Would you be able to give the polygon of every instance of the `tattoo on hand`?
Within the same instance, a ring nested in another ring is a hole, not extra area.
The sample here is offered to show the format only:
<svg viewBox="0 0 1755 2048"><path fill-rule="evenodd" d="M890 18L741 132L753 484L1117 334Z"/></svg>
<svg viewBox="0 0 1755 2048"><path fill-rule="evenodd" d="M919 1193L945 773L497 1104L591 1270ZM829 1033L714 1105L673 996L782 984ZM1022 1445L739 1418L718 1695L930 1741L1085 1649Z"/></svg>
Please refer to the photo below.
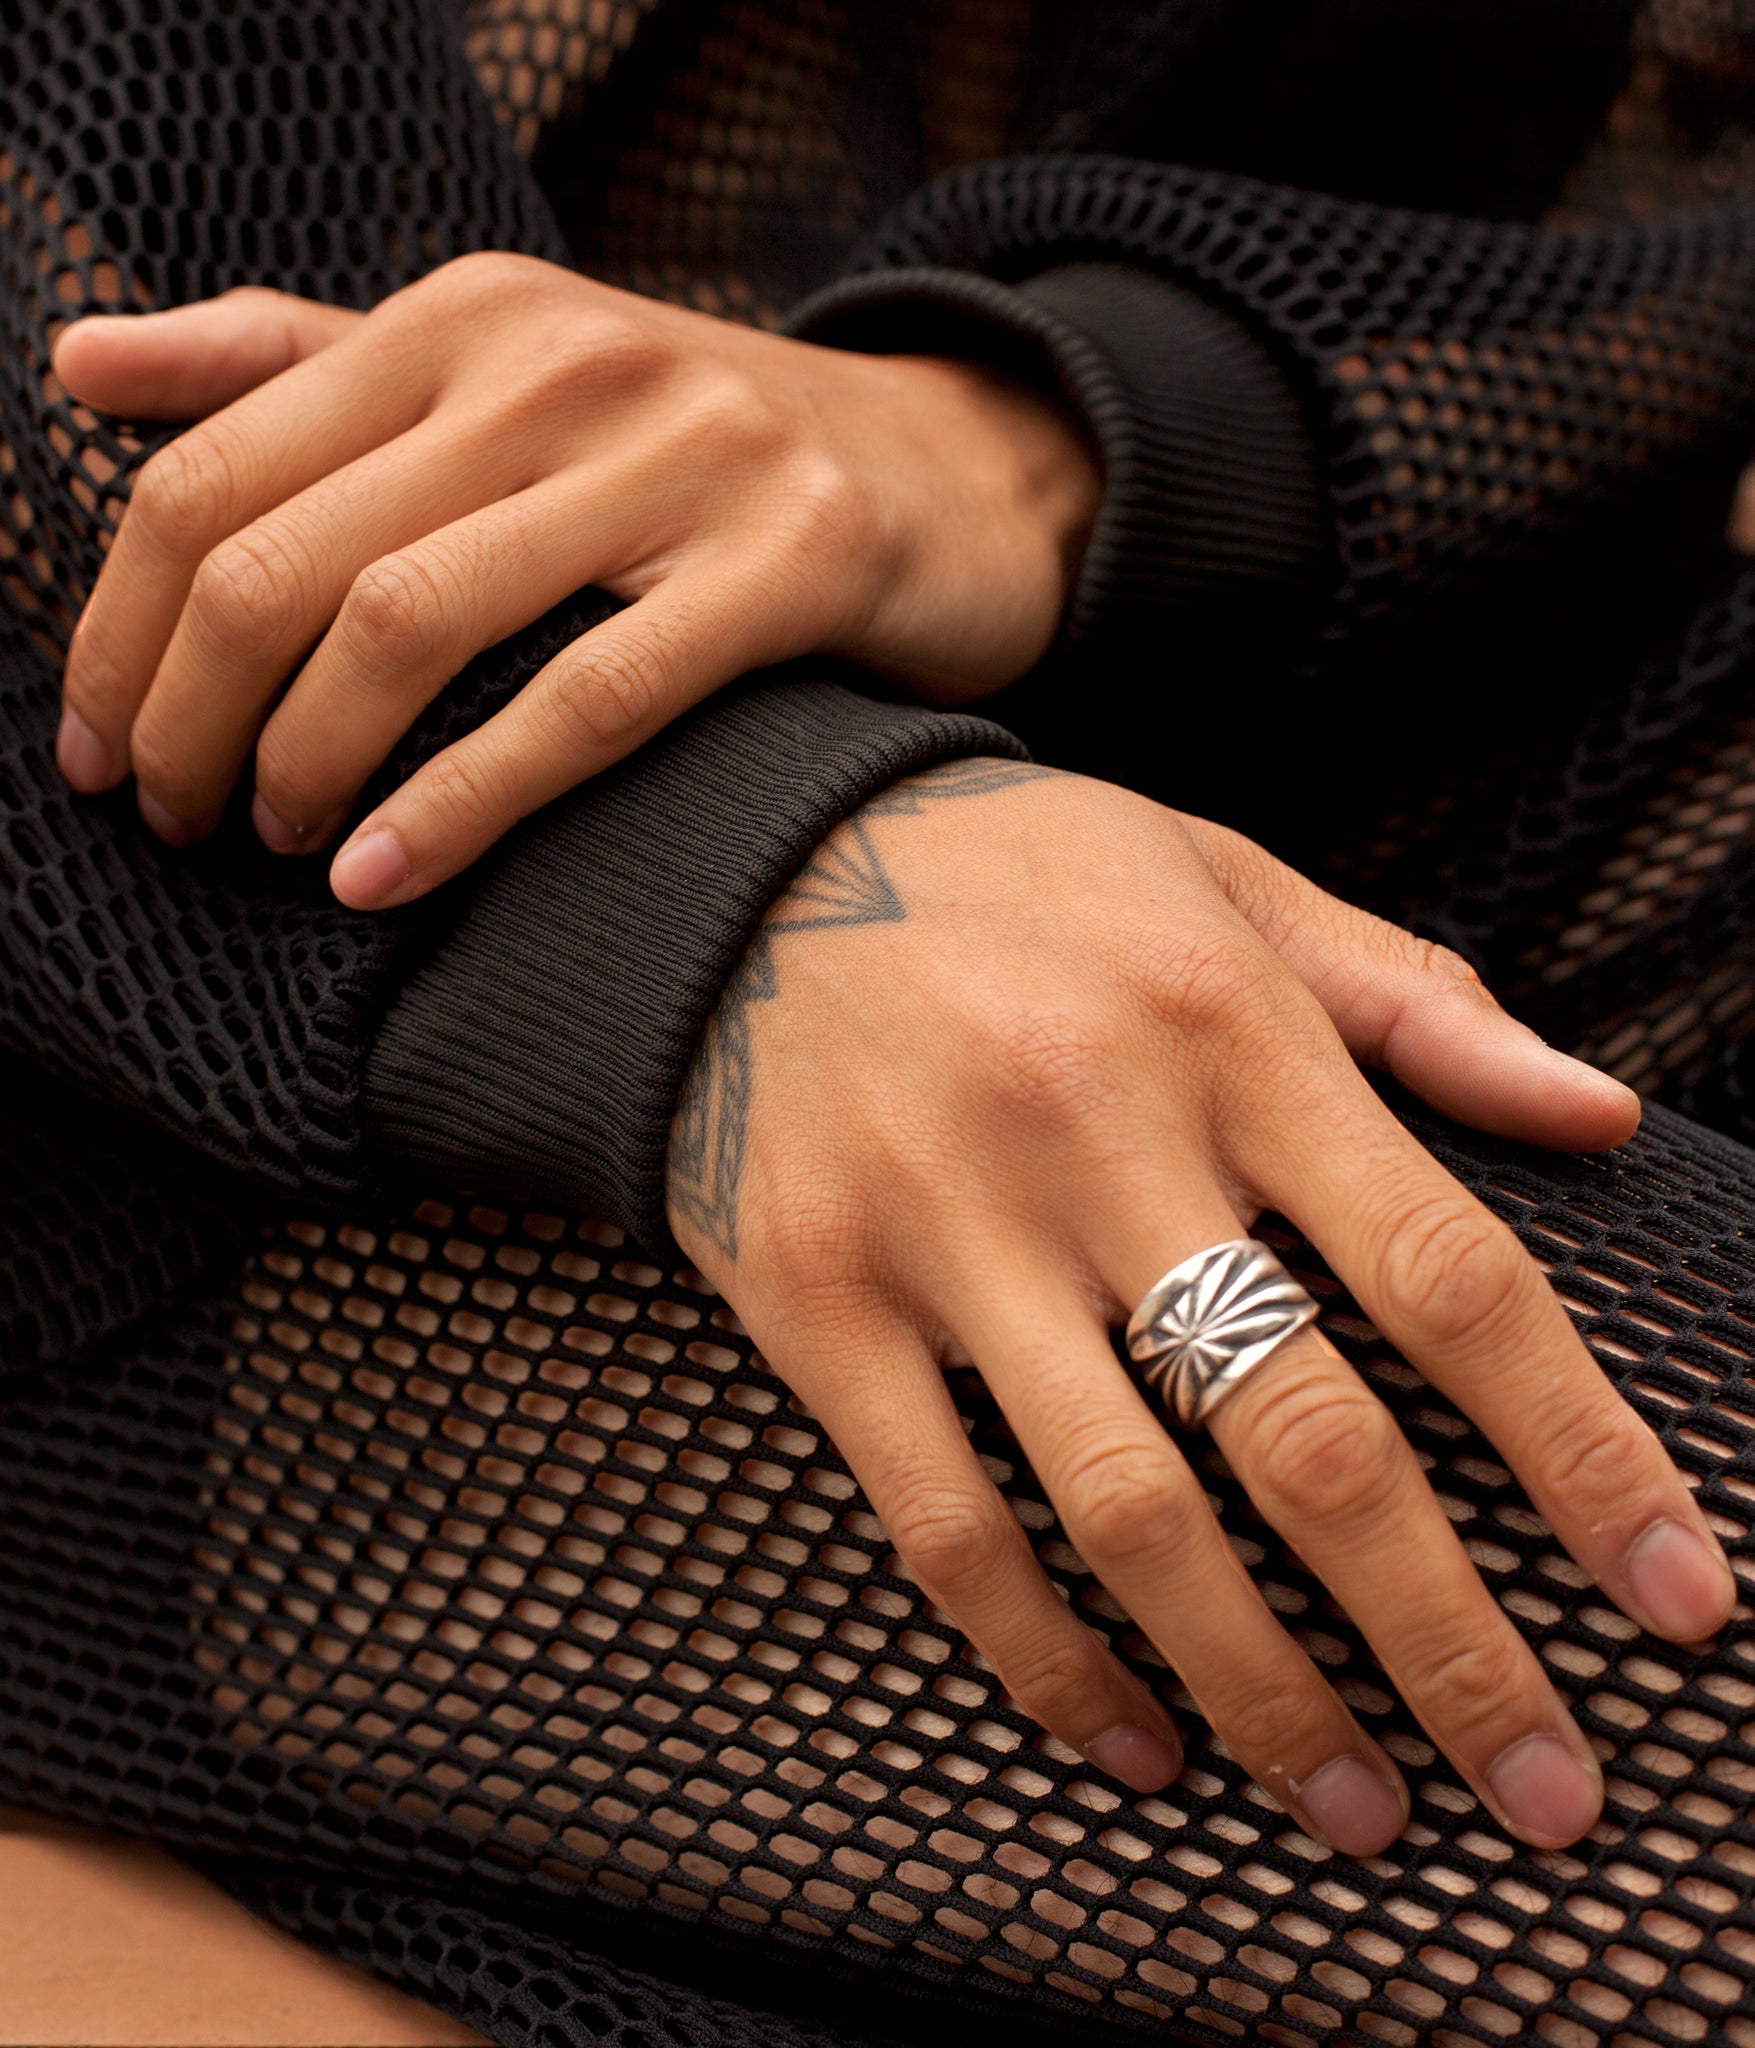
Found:
<svg viewBox="0 0 1755 2048"><path fill-rule="evenodd" d="M909 913L868 830L873 819L916 815L936 803L1009 788L1059 772L1020 761L979 758L945 763L882 790L822 843L774 906L744 953L709 1023L682 1092L672 1130L667 1169L669 1205L734 1262L737 1255L737 1209L753 1084L752 1009L778 993L777 940L800 932L901 922Z"/></svg>

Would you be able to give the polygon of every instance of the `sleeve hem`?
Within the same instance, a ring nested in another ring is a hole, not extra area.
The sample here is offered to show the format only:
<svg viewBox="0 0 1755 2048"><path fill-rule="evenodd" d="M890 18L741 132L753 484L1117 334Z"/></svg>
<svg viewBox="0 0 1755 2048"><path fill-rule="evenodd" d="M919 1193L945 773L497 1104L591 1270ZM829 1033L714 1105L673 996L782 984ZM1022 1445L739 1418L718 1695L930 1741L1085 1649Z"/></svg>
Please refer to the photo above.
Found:
<svg viewBox="0 0 1755 2048"><path fill-rule="evenodd" d="M1323 519L1315 453L1303 406L1271 351L1234 316L1143 269L1108 262L1055 267L1017 286L951 267L892 270L847 278L814 295L794 312L787 331L820 344L883 353L947 354L981 359L1054 390L1084 420L1100 452L1105 485L1098 520L1063 620L1062 646L1128 648L1174 621L1195 634L1234 634L1257 653L1271 640L1289 641L1314 619L1325 583Z"/></svg>
<svg viewBox="0 0 1755 2048"><path fill-rule="evenodd" d="M448 931L391 1003L373 1047L366 1076L367 1121L384 1166L439 1175L446 1184L543 1199L620 1224L648 1247L670 1248L663 1185L670 1121L695 1048L722 988L773 899L832 827L896 778L962 755L1024 756L1014 736L978 718L877 701L820 677L774 673L724 691L624 763L550 808L472 875Z"/></svg>

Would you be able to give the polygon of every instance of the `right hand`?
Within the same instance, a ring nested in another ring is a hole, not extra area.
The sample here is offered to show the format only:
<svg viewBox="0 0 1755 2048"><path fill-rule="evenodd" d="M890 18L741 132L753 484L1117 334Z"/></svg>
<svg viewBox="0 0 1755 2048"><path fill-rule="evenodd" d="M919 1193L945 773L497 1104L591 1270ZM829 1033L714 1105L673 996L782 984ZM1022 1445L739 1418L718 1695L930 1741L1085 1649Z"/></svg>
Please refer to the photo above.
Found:
<svg viewBox="0 0 1755 2048"><path fill-rule="evenodd" d="M1259 1597L1176 1442L1113 1355L1108 1334L1163 1272L1275 1208L1305 1230L1388 1339L1486 1432L1577 1562L1635 1619L1662 1636L1692 1641L1727 1621L1736 1589L1717 1541L1661 1446L1594 1364L1534 1262L1382 1106L1355 1063L1384 1066L1439 1111L1517 1140L1586 1150L1621 1142L1639 1121L1631 1091L1544 1045L1497 1007L1463 963L1329 897L1235 834L1086 779L996 762L960 762L896 786L833 834L764 925L708 1029L673 1129L669 1198L677 1237L836 1440L915 1577L983 1650L1018 1703L1097 1766L1144 1792L1176 1775L1180 1746L1168 1713L1055 1594L965 1438L938 1368L973 1358L1084 1558L1183 1680L1235 1757L1314 1834L1353 1855L1381 1852L1407 1821L1403 1781ZM1217 1445L1262 1512L1347 1609L1428 1731L1506 1829L1538 1846L1563 1846L1594 1824L1603 1797L1598 1762L1532 1653L1482 1583L1388 1410L1313 1328L1261 1364L1213 1416Z"/></svg>

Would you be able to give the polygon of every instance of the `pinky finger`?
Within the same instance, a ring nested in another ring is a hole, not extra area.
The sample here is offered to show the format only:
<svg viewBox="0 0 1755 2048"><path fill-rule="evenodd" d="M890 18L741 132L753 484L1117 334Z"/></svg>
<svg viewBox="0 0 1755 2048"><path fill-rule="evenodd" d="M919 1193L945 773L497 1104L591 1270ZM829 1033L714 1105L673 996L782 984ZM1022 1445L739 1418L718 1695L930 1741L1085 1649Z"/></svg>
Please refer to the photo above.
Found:
<svg viewBox="0 0 1755 2048"><path fill-rule="evenodd" d="M339 900L357 909L387 908L412 901L467 867L523 817L625 757L707 695L746 670L777 658L770 612L754 601L749 582L723 572L674 576L561 651L498 715L436 756L362 822L335 856L329 879Z"/></svg>
<svg viewBox="0 0 1755 2048"><path fill-rule="evenodd" d="M820 1343L812 1342L813 1383L821 1376L823 1398L812 1399L814 1411L855 1472L900 1556L926 1592L982 1651L1019 1707L1099 1770L1141 1793L1156 1792L1181 1770L1181 1744L1173 1721L1152 1692L1126 1669L1056 1593L1034 1556L1023 1530L968 1443L941 1373L922 1345L905 1338L839 1364L822 1358Z"/></svg>

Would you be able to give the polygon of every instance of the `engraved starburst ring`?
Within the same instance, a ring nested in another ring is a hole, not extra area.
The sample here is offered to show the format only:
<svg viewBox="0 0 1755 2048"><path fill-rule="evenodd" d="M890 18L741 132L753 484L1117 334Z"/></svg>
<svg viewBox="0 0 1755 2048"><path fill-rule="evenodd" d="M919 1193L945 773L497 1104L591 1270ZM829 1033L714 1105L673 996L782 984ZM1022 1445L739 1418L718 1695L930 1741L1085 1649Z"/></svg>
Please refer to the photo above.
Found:
<svg viewBox="0 0 1755 2048"><path fill-rule="evenodd" d="M1126 1342L1130 1359L1146 1368L1143 1378L1169 1414L1186 1427L1203 1427L1221 1401L1239 1385L1245 1376L1318 1315L1318 1305L1264 1244L1242 1238L1214 1246L1176 1265L1147 1292L1127 1325Z"/></svg>

